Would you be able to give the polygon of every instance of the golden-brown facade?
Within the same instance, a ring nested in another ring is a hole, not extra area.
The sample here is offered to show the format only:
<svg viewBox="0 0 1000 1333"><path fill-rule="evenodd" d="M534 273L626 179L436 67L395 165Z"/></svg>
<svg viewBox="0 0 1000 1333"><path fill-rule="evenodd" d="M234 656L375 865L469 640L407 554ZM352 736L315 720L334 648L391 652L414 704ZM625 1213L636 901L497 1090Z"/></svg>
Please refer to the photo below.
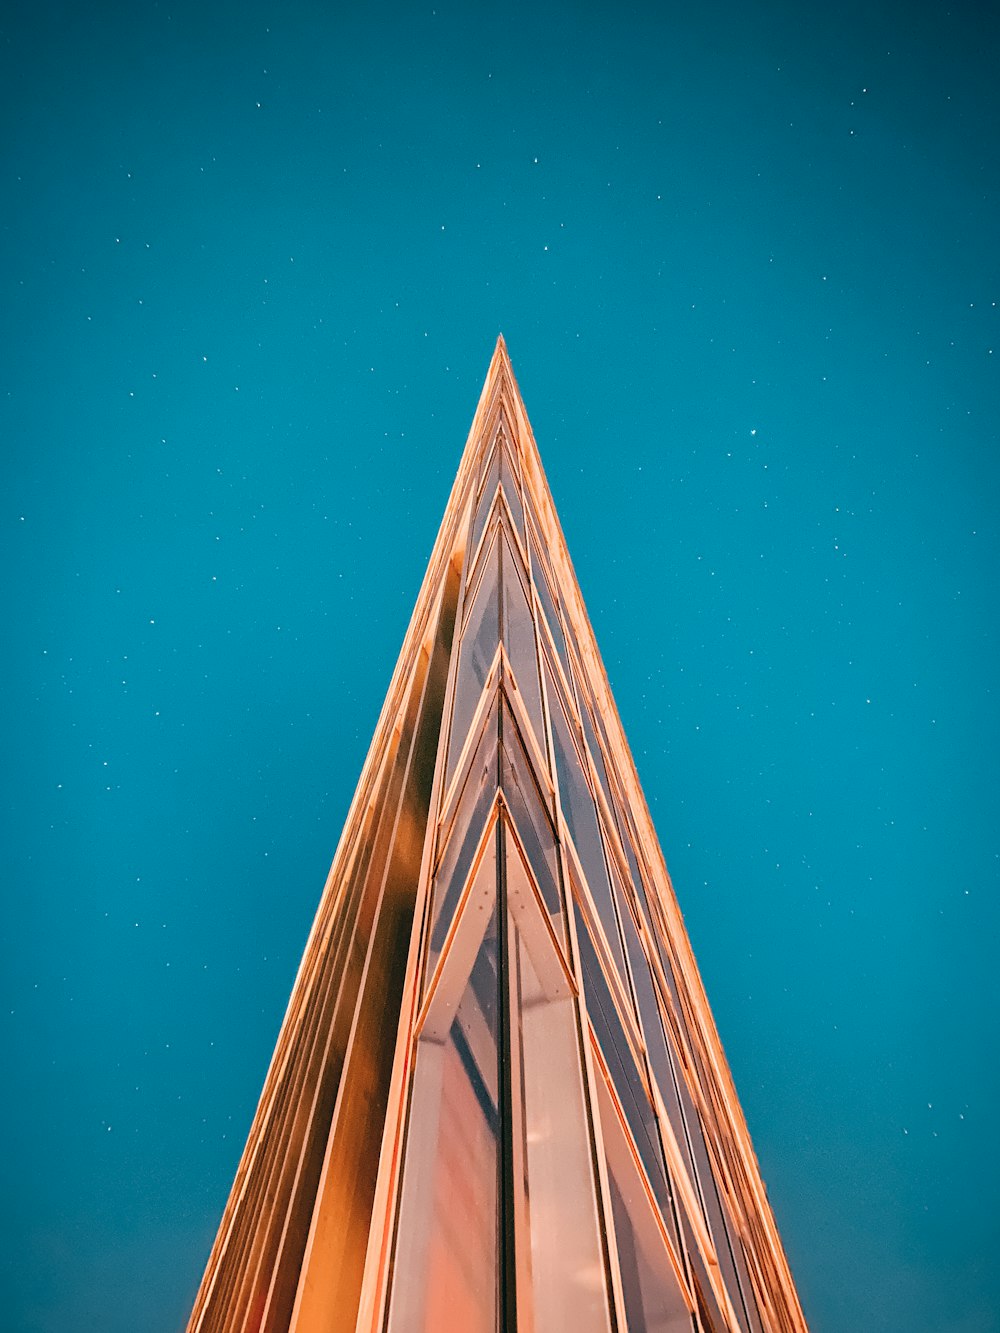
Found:
<svg viewBox="0 0 1000 1333"><path fill-rule="evenodd" d="M805 1333L805 1324L727 1066L557 519L503 340L499 340L432 556L312 929L250 1134L189 1323L189 1333L511 1333Z"/></svg>

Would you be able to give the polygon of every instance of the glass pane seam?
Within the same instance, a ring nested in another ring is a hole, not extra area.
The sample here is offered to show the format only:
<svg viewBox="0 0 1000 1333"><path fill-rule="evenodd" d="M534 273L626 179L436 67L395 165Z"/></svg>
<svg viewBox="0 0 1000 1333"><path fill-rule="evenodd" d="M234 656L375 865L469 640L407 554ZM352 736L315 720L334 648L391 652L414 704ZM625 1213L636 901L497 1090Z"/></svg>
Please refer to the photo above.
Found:
<svg viewBox="0 0 1000 1333"><path fill-rule="evenodd" d="M670 1180L674 1188L675 1203L683 1208L706 1260L711 1265L717 1265L717 1258L702 1200L699 1181L689 1171L658 1087L654 1086L654 1109L659 1127L665 1162Z"/></svg>
<svg viewBox="0 0 1000 1333"><path fill-rule="evenodd" d="M494 429L489 447L483 460L482 466L476 480L474 494L474 508L478 509L478 502L485 488L495 458L498 445L499 429Z"/></svg>
<svg viewBox="0 0 1000 1333"><path fill-rule="evenodd" d="M438 840L434 858L434 868L436 872L448 840L456 809L467 779L469 763L482 737L483 721L497 696L500 670L500 650L499 645L491 664L464 743L455 761L455 768L441 802L441 811L437 823Z"/></svg>
<svg viewBox="0 0 1000 1333"><path fill-rule="evenodd" d="M619 977L617 969L610 961L610 952L597 911L588 886L579 864L579 859L567 830L563 849L571 853L574 864L570 876L573 894L583 914L606 983L648 1097L649 1090L643 1077L644 1063L644 1045L625 991L625 981Z"/></svg>
<svg viewBox="0 0 1000 1333"><path fill-rule="evenodd" d="M516 563L516 571L521 582L525 597L530 609L531 604L529 592L530 584L530 578L527 568L527 556L524 546L523 539L517 529L517 525L501 486L500 488L503 513L509 521L504 523L505 534L509 539L513 538L513 550L519 559Z"/></svg>
<svg viewBox="0 0 1000 1333"><path fill-rule="evenodd" d="M615 922L615 927L618 933L624 962L625 955L624 942L621 938L621 931L611 876L611 867L607 864L608 852L598 806L594 805L598 835L601 841L601 853L605 860L605 872L608 876L609 890ZM560 816L565 827L568 841L573 850L574 857L582 882L586 885L588 896L591 900L591 905L595 907L587 878L583 871L582 862L568 826L568 821L562 805L561 791L559 797ZM584 778L585 788L593 801L594 791L585 767L581 762L581 757L578 752L571 757L576 759ZM608 959L614 959L612 944L601 925L600 931L601 941L606 948ZM629 996L627 971L621 978L621 984ZM618 969L613 966L612 970L617 975ZM569 733L573 738L572 728Z"/></svg>
<svg viewBox="0 0 1000 1333"><path fill-rule="evenodd" d="M514 854L518 857L531 888L535 904L542 918L549 939L554 948L571 994L575 999L579 994L579 987L565 952L565 948L553 928L549 908L545 902L527 856L511 810L504 799L502 789L497 797L504 822L505 834L510 836L514 846Z"/></svg>
<svg viewBox="0 0 1000 1333"><path fill-rule="evenodd" d="M594 1053L586 994L583 983L582 960L577 931L576 916L569 903L570 889L564 849L557 839L557 854L561 870L563 906L566 916L572 972L576 980L577 995L573 1006L583 1082L584 1102L596 1198L609 1312L614 1333L628 1333L624 1318L624 1302L609 1184L608 1170L598 1107Z"/></svg>
<svg viewBox="0 0 1000 1333"><path fill-rule="evenodd" d="M455 641L459 642L468 622L469 615L475 603L486 570L489 564L492 553L492 543L496 530L495 515L491 512L478 541L467 571L466 594L460 621L456 621Z"/></svg>
<svg viewBox="0 0 1000 1333"><path fill-rule="evenodd" d="M497 791L488 810L483 833L480 837L454 911L453 917L431 975L425 982L425 992L414 1024L413 1035L414 1042L418 1040L448 961L454 939L459 931L474 884L483 860L488 851L491 837L495 836L495 830L500 808L499 795Z"/></svg>
<svg viewBox="0 0 1000 1333"><path fill-rule="evenodd" d="M527 752L544 801L548 802L547 811L551 810L551 803L554 796L554 787L540 743L523 702L522 692L516 683L517 678L501 645L502 658L500 676L500 688L505 703L511 712L518 732L518 737ZM513 681L513 688L508 688L507 680Z"/></svg>
<svg viewBox="0 0 1000 1333"><path fill-rule="evenodd" d="M596 1067L614 1111L618 1127L624 1138L634 1168L638 1175L645 1199L653 1215L660 1238L667 1252L683 1296L690 1312L695 1310L694 1300L681 1262L668 1231L615 1087L614 1082L594 1030L591 1026L589 1032Z"/></svg>
<svg viewBox="0 0 1000 1333"><path fill-rule="evenodd" d="M540 596L537 591L537 586L533 583L533 596L535 600L534 610L544 653L558 664L558 676L561 692L565 695L567 691L567 684L560 657L548 619L545 614Z"/></svg>

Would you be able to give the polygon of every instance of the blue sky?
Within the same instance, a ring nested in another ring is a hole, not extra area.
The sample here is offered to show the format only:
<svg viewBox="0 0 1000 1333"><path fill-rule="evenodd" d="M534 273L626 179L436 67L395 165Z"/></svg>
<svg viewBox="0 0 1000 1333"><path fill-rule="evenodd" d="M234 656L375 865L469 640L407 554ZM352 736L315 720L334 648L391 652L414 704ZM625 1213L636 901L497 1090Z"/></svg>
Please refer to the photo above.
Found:
<svg viewBox="0 0 1000 1333"><path fill-rule="evenodd" d="M998 175L995 19L973 6L594 6L231 5L9 6L0 22L0 347L5 743L2 801L8 850L3 941L5 1328L165 1333L182 1328L234 1171L304 941L421 578L497 333L504 331L583 590L733 1070L806 1312L816 1333L987 1333L1000 1327L996 1250L997 786Z"/></svg>

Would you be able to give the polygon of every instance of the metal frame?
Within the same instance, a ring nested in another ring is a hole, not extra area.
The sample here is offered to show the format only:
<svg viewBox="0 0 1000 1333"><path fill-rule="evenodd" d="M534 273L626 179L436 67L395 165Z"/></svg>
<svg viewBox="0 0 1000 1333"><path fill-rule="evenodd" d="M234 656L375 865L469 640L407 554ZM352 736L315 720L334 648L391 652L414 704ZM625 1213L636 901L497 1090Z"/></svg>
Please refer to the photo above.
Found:
<svg viewBox="0 0 1000 1333"><path fill-rule="evenodd" d="M496 348L426 575L303 957L248 1142L188 1327L189 1333L391 1333L407 1181L414 1200L433 1176L437 1129L414 1113L416 1081L446 1046L491 913L497 920L498 1126L497 1309L480 1309L483 1329L550 1333L536 1321L537 1282L572 1282L570 1274L532 1272L542 1200L556 1212L564 1201L544 1195L537 1147L528 1149L526 1097L554 1092L537 1045L526 1045L522 965L562 1028L562 1076L580 1091L577 1150L584 1160L582 1244L595 1246L589 1311L600 1333L626 1333L645 1295L622 1277L625 1237L616 1235L604 1125L623 1142L640 1187L628 1207L650 1209L665 1250L663 1281L673 1282L693 1333L723 1333L705 1321L720 1318L729 1333L806 1333L806 1327L730 1076L558 522L533 436L501 338ZM552 724L556 706L569 722L576 800L592 802L612 907L602 918L564 814ZM497 637L490 668L462 736L451 738L470 612L492 560L497 567ZM634 1137L611 1055L633 1066L656 1137L669 1197L663 1210ZM504 582L516 577L530 615L538 698L526 699L505 644ZM628 1049L607 1051L590 1016L576 912L584 922ZM538 881L526 835L505 792L504 771L518 773L518 801L537 799L551 847L556 912ZM364 1142L372 1174L361 1197L342 1203L343 1155L353 1141ZM472 765L480 740L495 725L496 769L483 787ZM358 1096L372 1059L379 1065L375 1100ZM648 1047L656 1035L657 1057L675 1087L659 1087ZM339 1064L334 1064L334 1014L339 1034L351 1019ZM488 490L495 459L504 461L509 479ZM397 997L384 1015L370 1008L377 995ZM452 849L466 855L476 841L460 882ZM679 1142L665 1099L670 1097L686 1142ZM719 1260L722 1245L733 1251L728 1281ZM397 957L378 953L392 938ZM710 1220L709 1191L720 1211ZM647 1036L647 1018L663 1030Z"/></svg>

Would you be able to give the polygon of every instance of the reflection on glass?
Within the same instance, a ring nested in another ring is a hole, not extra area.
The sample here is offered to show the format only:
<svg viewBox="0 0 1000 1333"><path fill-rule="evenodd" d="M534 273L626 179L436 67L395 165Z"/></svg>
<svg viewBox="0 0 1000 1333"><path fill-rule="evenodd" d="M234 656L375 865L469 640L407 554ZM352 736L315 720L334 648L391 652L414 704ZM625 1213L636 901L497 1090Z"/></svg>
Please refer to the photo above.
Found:
<svg viewBox="0 0 1000 1333"><path fill-rule="evenodd" d="M678 1057L669 1043L666 1048L670 1076L660 1088L671 1124L700 1199L723 1279L741 1318L748 1320L751 1328L759 1328L759 1316L737 1233L725 1210L711 1164L701 1119L692 1097Z"/></svg>
<svg viewBox="0 0 1000 1333"><path fill-rule="evenodd" d="M545 736L534 627L520 574L520 563L514 555L507 540L505 536L501 539L502 549L502 638L524 706L533 727L536 741L542 753L545 754Z"/></svg>
<svg viewBox="0 0 1000 1333"><path fill-rule="evenodd" d="M501 458L501 480L504 492L515 526L519 538L523 543L524 523L524 515L516 480L512 472L510 461L504 449Z"/></svg>
<svg viewBox="0 0 1000 1333"><path fill-rule="evenodd" d="M546 661L545 673L561 807L614 962L624 987L626 973L594 798L584 774L581 758L573 740L570 725L551 671Z"/></svg>
<svg viewBox="0 0 1000 1333"><path fill-rule="evenodd" d="M746 1313L751 1333L764 1333L764 1328L749 1272L746 1254L743 1243L738 1235L734 1234L731 1237L731 1246L735 1263L740 1279L740 1287L744 1298L743 1307Z"/></svg>
<svg viewBox="0 0 1000 1333"><path fill-rule="evenodd" d="M498 1030L497 917L495 900L453 1019L443 1040L423 1035L417 1047L412 1108L402 1189L399 1238L389 1316L391 1333L438 1333L443 1329L459 1329L466 1333L496 1333L499 1323L499 1181L500 1139Z"/></svg>
<svg viewBox="0 0 1000 1333"><path fill-rule="evenodd" d="M578 697L581 701L581 714L586 742L592 756L595 769L609 809L614 812L617 807L613 797L603 754L597 740L592 721L589 703L578 682L577 687Z"/></svg>
<svg viewBox="0 0 1000 1333"><path fill-rule="evenodd" d="M480 460L476 491L477 496L481 491L485 480L495 459L501 436L501 431L498 425L494 432L490 446L484 453Z"/></svg>
<svg viewBox="0 0 1000 1333"><path fill-rule="evenodd" d="M634 985L634 991L648 1057L652 1073L663 1098L672 1097L671 1070L648 963L641 944L635 924L616 873L613 877L625 942ZM676 1243L677 1237L672 1209L667 1209L663 1216ZM670 1089L667 1093L662 1092L665 1081Z"/></svg>
<svg viewBox="0 0 1000 1333"><path fill-rule="evenodd" d="M637 1066L635 1056L627 1038L583 916L575 902L573 906L588 1015L651 1185L664 1218L670 1217L669 1192L655 1115Z"/></svg>
<svg viewBox="0 0 1000 1333"><path fill-rule="evenodd" d="M499 643L499 564L498 545L495 540L486 560L484 570L463 634L455 688L455 697L446 771L447 781L451 781L455 764L463 746Z"/></svg>
<svg viewBox="0 0 1000 1333"><path fill-rule="evenodd" d="M562 628L545 572L536 544L531 542L532 580L537 590L544 617L548 624L555 647L568 678L570 670Z"/></svg>
<svg viewBox="0 0 1000 1333"><path fill-rule="evenodd" d="M709 1278L707 1268L692 1230L688 1224L684 1226L686 1248L691 1271L692 1284L699 1315L699 1320L705 1333L729 1333L729 1324L723 1315Z"/></svg>
<svg viewBox="0 0 1000 1333"><path fill-rule="evenodd" d="M691 1333L691 1318L688 1303L677 1276L677 1271L647 1192L643 1186L622 1125L603 1080L598 1077L598 1098L608 1171L617 1251L629 1333Z"/></svg>
<svg viewBox="0 0 1000 1333"><path fill-rule="evenodd" d="M498 725L496 705L490 710L467 775L434 880L432 922L428 953L428 976L436 964L484 831L487 817L497 789L498 769L497 763Z"/></svg>
<svg viewBox="0 0 1000 1333"><path fill-rule="evenodd" d="M500 448L494 451L493 460L486 475L486 479L473 521L469 546L470 558L474 555L490 514L500 476Z"/></svg>
<svg viewBox="0 0 1000 1333"><path fill-rule="evenodd" d="M512 808L507 812L506 831L506 852L505 863L509 895L539 904L540 898L567 967L566 930L560 896L554 875L554 867L548 856L538 856L542 846L536 839L536 830L529 825L527 838L522 833L523 819L519 822L517 808ZM537 873L536 867L540 867L541 875Z"/></svg>
<svg viewBox="0 0 1000 1333"><path fill-rule="evenodd" d="M516 908L512 894L510 913L513 1017L512 1040L517 1043L522 1079L520 1101L527 1219L530 1236L530 1315L517 1321L541 1333L607 1333L608 1315L603 1258L598 1222L573 1001L535 902L524 899ZM519 857L514 850L508 852L508 866ZM521 1287L528 1275L519 1272L519 1308Z"/></svg>
<svg viewBox="0 0 1000 1333"><path fill-rule="evenodd" d="M501 789L510 808L521 844L547 907L558 937L565 947L565 927L562 917L562 905L558 887L558 874L555 836L546 805L534 775L534 771L509 708L504 708L500 772Z"/></svg>
<svg viewBox="0 0 1000 1333"><path fill-rule="evenodd" d="M685 1116L688 1123L691 1143L697 1168L697 1173L711 1236L723 1280L741 1319L746 1318L740 1283L737 1278L730 1240L730 1230L725 1219L719 1192L711 1166L700 1117L685 1086L682 1090Z"/></svg>

